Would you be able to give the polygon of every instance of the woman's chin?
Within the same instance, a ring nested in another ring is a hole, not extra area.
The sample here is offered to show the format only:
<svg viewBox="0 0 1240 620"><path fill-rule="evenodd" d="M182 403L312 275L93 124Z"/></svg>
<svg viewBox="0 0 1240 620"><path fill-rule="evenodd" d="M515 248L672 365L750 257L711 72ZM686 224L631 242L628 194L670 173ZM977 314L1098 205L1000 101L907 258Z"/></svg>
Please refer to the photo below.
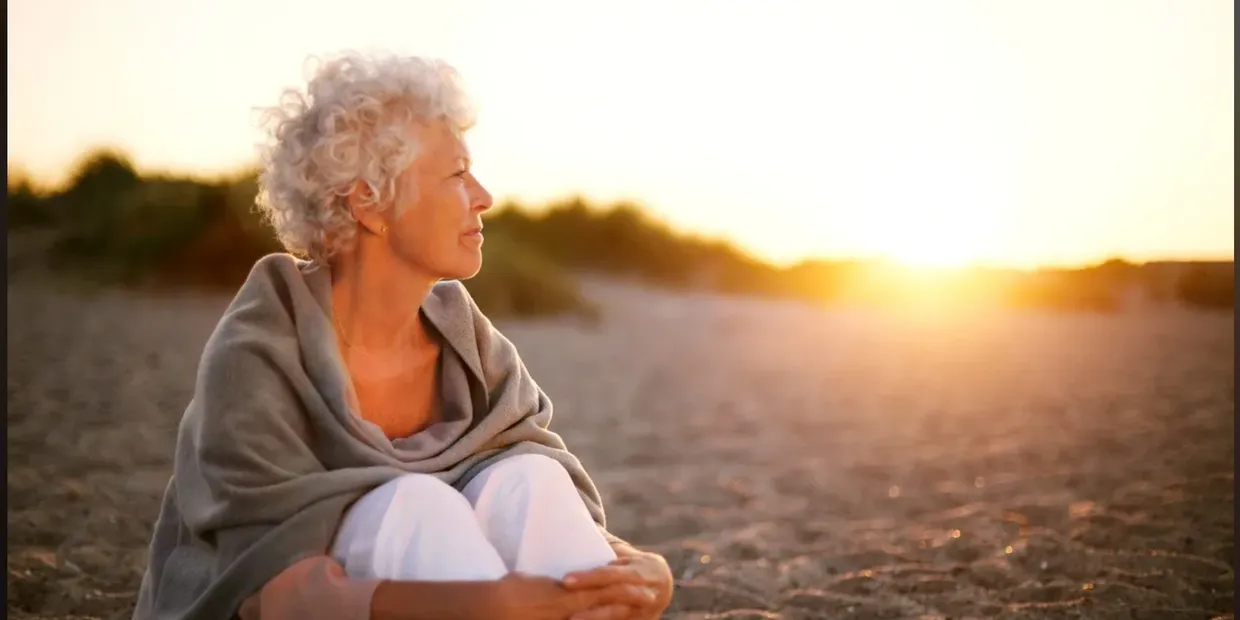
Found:
<svg viewBox="0 0 1240 620"><path fill-rule="evenodd" d="M451 270L450 274L444 276L444 279L453 280L466 280L475 277L481 269L482 265L482 259L480 255L468 260L463 260Z"/></svg>

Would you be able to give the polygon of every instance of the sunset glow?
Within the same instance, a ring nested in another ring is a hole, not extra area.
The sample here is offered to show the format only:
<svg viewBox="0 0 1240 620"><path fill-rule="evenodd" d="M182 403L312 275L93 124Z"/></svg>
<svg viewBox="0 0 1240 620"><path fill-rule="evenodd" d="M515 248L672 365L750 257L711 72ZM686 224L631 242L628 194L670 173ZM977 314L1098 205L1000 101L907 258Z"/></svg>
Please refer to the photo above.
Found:
<svg viewBox="0 0 1240 620"><path fill-rule="evenodd" d="M839 2L629 2L359 2L342 12L338 3L223 0L219 2L21 0L9 2L8 160L47 184L61 183L73 162L93 146L116 145L141 168L210 175L252 166L259 134L255 109L275 103L284 87L301 85L305 57L345 49L382 49L444 57L459 67L479 104L480 121L471 138L478 176L499 197L533 206L577 193L599 202L633 199L683 230L731 239L773 262L810 258L885 257L910 265L953 266L976 262L1013 266L1083 264L1119 255L1133 260L1233 257L1234 249L1234 7L1228 0L1095 0Z"/></svg>

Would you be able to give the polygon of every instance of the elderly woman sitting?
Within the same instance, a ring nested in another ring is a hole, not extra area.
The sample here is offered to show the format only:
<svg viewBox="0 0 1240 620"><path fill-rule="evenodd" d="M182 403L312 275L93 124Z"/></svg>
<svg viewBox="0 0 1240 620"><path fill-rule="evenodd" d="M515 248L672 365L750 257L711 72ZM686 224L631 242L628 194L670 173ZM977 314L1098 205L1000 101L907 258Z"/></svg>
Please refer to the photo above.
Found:
<svg viewBox="0 0 1240 620"><path fill-rule="evenodd" d="M194 395L179 428L174 470L156 525L134 619L174 619L509 618L516 619L657 618L671 599L671 575L662 557L635 549L607 532L599 494L580 464L550 427L552 404L528 373L512 344L479 311L460 282L481 269L482 216L493 200L472 173L463 134L473 121L454 71L442 62L414 58L350 56L324 63L304 96L290 97L274 114L274 141L267 155L259 201L286 247L309 260L278 253L259 260L204 348Z"/></svg>

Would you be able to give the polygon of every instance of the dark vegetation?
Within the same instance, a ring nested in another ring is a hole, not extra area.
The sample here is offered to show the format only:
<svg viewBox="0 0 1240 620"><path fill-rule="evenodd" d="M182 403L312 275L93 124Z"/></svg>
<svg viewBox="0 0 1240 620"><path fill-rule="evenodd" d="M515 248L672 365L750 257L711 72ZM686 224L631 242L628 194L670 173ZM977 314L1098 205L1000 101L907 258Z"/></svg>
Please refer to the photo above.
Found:
<svg viewBox="0 0 1240 620"><path fill-rule="evenodd" d="M1119 259L1084 268L1032 271L972 269L930 277L883 263L813 260L786 267L770 265L721 240L705 239L678 232L631 203L600 207L573 197L535 210L512 204L500 205L488 215L484 272L466 283L485 310L498 315L529 315L594 310L578 289L574 274L595 273L679 289L898 308L915 306L1012 307L1074 311L1113 311L1134 299L1229 311L1234 305L1234 262L1133 264ZM283 250L253 208L257 186L252 172L213 180L139 174L122 153L99 150L83 160L63 190L40 192L19 175L8 175L8 218L10 231L35 227L54 231L55 239L49 258L53 266L113 282L156 287L237 287L258 257Z"/></svg>

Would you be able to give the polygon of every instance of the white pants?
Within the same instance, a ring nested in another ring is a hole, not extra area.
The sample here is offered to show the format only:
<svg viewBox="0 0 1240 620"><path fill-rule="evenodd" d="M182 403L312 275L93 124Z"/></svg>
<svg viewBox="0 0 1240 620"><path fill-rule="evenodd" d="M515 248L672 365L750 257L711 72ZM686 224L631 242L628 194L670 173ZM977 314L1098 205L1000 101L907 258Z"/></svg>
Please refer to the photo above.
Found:
<svg viewBox="0 0 1240 620"><path fill-rule="evenodd" d="M513 571L559 579L568 572L603 566L617 557L593 521L566 470L556 460L540 455L529 454L506 458L482 471L460 491L428 475L410 474L386 483L363 496L347 511L335 539L331 553L349 576L358 578L422 581L463 581L496 580Z"/></svg>

